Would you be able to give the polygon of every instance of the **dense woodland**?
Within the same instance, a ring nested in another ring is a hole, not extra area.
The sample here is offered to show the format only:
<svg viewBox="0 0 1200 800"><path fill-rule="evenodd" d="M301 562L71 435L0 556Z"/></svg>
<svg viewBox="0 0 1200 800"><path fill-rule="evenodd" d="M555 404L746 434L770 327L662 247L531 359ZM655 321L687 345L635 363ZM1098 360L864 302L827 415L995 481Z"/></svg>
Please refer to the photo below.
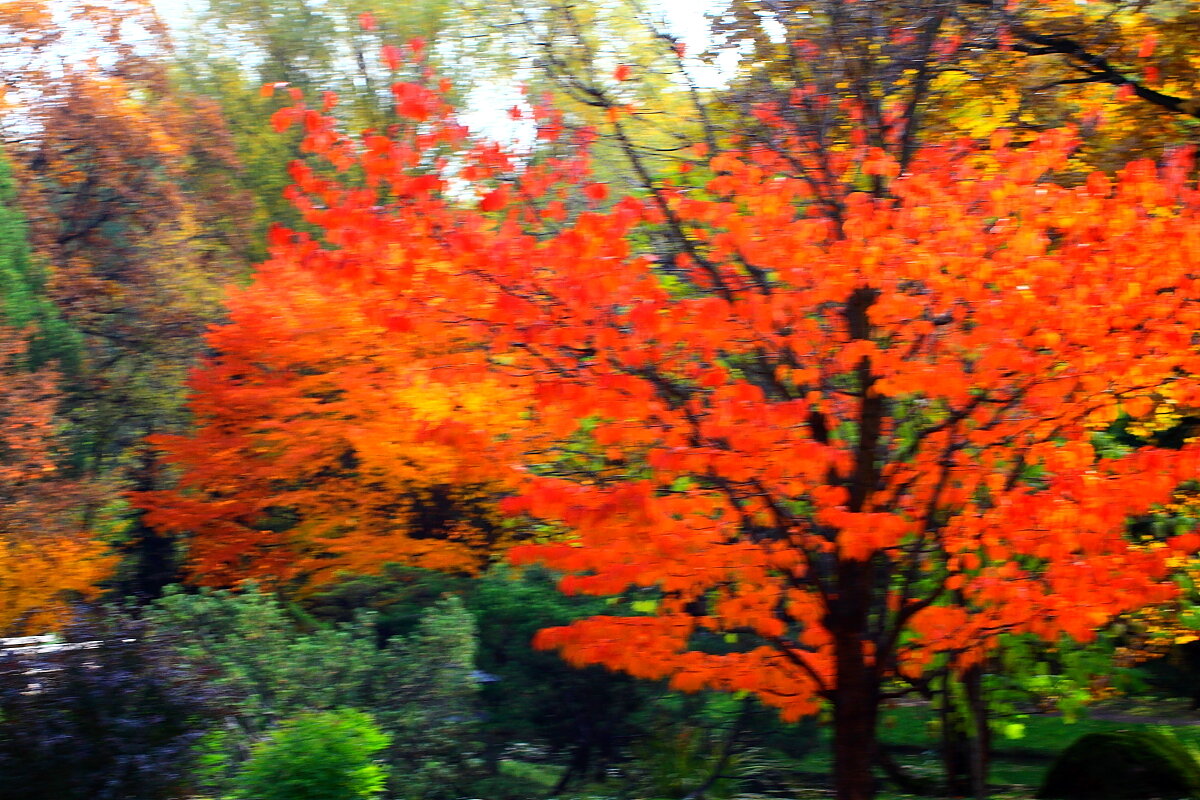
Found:
<svg viewBox="0 0 1200 800"><path fill-rule="evenodd" d="M1200 738L1186 724L1159 730L1104 721L1114 708L1153 701L1169 723L1194 723L1200 705L1200 2L1194 0L726 0L713 6L704 42L682 36L665 9L632 0L198 0L186 14L151 0L8 0L0 3L0 797L56 800L496 800L538 798L1200 797ZM1051 759L1083 733L1106 738L1104 786ZM1124 787L1114 765L1129 757L1138 778Z"/></svg>

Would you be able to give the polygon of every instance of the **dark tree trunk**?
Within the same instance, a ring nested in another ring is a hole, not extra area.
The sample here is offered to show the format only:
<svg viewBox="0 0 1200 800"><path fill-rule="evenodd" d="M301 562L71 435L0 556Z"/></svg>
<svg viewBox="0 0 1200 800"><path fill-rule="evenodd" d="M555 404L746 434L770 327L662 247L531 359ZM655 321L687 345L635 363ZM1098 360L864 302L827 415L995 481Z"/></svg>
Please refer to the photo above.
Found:
<svg viewBox="0 0 1200 800"><path fill-rule="evenodd" d="M183 576L176 537L162 534L152 529L143 522L144 513L139 512L129 532L129 537L123 548L126 565L124 578L118 583L122 595L136 597L144 601L159 598L167 586L181 581ZM147 446L139 452L137 464L131 472L132 488L137 491L151 491L164 488L161 464L157 453Z"/></svg>
<svg viewBox="0 0 1200 800"><path fill-rule="evenodd" d="M987 783L990 764L991 737L985 696L983 690L983 668L977 664L958 676L949 671L945 675L941 714L942 742L942 758L948 795L954 797L973 797L977 800L987 800ZM952 686L956 680L962 687L961 697Z"/></svg>
<svg viewBox="0 0 1200 800"><path fill-rule="evenodd" d="M836 685L832 693L834 717L834 779L836 800L871 800L876 792L872 768L876 760L876 725L880 696L878 672L869 657L867 624L871 585L869 564L861 561L847 561L839 566L839 594L836 602L831 605L828 626L834 638L836 669Z"/></svg>
<svg viewBox="0 0 1200 800"><path fill-rule="evenodd" d="M955 679L948 666L941 682L943 687L940 709L940 724L942 740L941 752L946 794L951 797L967 797L971 790L971 770L970 747L967 740L968 730L964 716L953 690L952 683Z"/></svg>
<svg viewBox="0 0 1200 800"><path fill-rule="evenodd" d="M970 742L971 746L971 762L970 769L972 793L977 800L987 800L988 796L987 784L990 769L991 735L986 698L983 687L983 666L978 664L968 669L963 676L967 705L970 710L973 732Z"/></svg>
<svg viewBox="0 0 1200 800"><path fill-rule="evenodd" d="M835 794L837 800L869 800L874 797L875 786L872 768L875 760L878 689L870 670L863 664L861 642L857 648L848 640L844 645L839 641L838 666L838 685L835 691L834 712L834 772Z"/></svg>
<svg viewBox="0 0 1200 800"><path fill-rule="evenodd" d="M825 626L833 637L836 683L830 694L834 711L834 779L836 800L871 800L876 792L872 769L876 759L876 724L880 698L880 670L870 630L871 607L878 577L871 561L844 558L837 564L835 590L828 599ZM884 421L884 398L872 389L876 380L869 357L863 356L857 367L857 383L861 398L858 419L858 437L852 473L847 476L847 508L854 513L863 511L879 479L878 449ZM869 310L880 294L874 287L857 287L850 295L843 310L849 336L855 340L870 340L872 332Z"/></svg>
<svg viewBox="0 0 1200 800"><path fill-rule="evenodd" d="M942 700L941 719L942 735L942 770L946 776L946 794L952 798L963 798L971 793L971 758L966 739L966 731L962 725L963 720L959 710L955 708L954 699L947 694Z"/></svg>

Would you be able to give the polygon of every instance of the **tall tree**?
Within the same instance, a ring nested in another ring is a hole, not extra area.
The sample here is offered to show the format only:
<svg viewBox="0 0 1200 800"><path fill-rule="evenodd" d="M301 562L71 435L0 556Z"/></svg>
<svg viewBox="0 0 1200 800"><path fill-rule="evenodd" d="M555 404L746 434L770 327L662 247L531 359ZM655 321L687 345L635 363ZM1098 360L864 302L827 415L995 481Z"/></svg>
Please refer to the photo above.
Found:
<svg viewBox="0 0 1200 800"><path fill-rule="evenodd" d="M796 124L820 127L831 141L844 140L848 121L879 146L892 146L903 164L920 136L965 134L979 138L1003 127L1030 138L1049 128L1075 123L1085 132L1085 145L1076 157L1109 171L1192 135L1200 117L1194 48L1200 17L1196 4L1159 0L1105 0L1083 3L1067 0L1000 2L996 0L912 0L908 2L824 0L730 0L714 18L713 32L728 45L747 51L732 90L724 98L751 120L754 104L783 98L798 89L810 99L793 111Z"/></svg>
<svg viewBox="0 0 1200 800"><path fill-rule="evenodd" d="M200 348L203 329L222 318L222 286L246 270L246 198L227 184L239 167L220 113L214 103L180 92L169 76L171 42L148 0L126 0L81 4L33 0L0 5L0 71L8 87L3 133L15 168L37 258L48 267L48 295L83 342L81 364L70 376L66 406L75 468L80 474L105 476L112 486L105 513L121 518L115 527L131 549L127 591L152 593L172 579L171 543L157 541L135 518L115 508L114 492L129 484L149 491L166 477L139 448L142 437L153 431L177 429L182 423L183 379Z"/></svg>
<svg viewBox="0 0 1200 800"><path fill-rule="evenodd" d="M1125 537L1128 518L1162 502L1197 470L1197 446L1098 453L1091 436L1122 412L1140 416L1164 384L1195 398L1199 239L1190 154L1178 152L1162 167L1135 161L1113 181L1098 172L1071 189L1048 177L1067 168L1077 140L1062 130L1012 148L1001 133L985 145L951 144L914 150L903 176L897 159L864 144L863 159L796 134L779 138L786 151L755 146L716 154L704 190L673 189L559 222L529 212L523 192L495 184L497 150L466 147L453 163L456 183L417 153L464 138L442 101L421 85L397 88L416 124L398 142L373 135L359 146L319 112L298 104L277 119L304 123L305 146L340 164L356 164L374 189L347 189L313 171L297 169L299 203L328 245L281 232L275 241L322 279L360 292L400 338L474 344L429 354L428 368L499 374L529 385L536 403L529 417L550 441L525 449L512 477L519 495L504 505L563 532L567 541L531 546L520 554L565 572L562 590L602 595L629 592L654 603L653 614L594 617L541 634L576 664L598 663L646 677L669 677L676 688L751 691L795 719L826 701L833 707L836 793L845 800L871 797L876 713L891 675L917 675L945 655L962 671L980 662L1002 631L1086 640L1115 613L1173 596L1167 557L1195 548L1194 535L1143 546ZM636 252L643 230L666 226L681 250L668 262ZM535 173L549 199L564 182L600 199L572 161L555 177ZM481 195L479 211L462 206L469 180ZM887 192L855 191L878 176Z"/></svg>
<svg viewBox="0 0 1200 800"><path fill-rule="evenodd" d="M237 194L222 186L221 173L237 169L218 110L210 103L177 94L166 73L171 42L151 6L139 0L79 5L24 0L2 6L0 37L5 55L3 71L9 87L5 134L17 169L36 254L50 265L50 294L67 319L84 335L87 349L82 399L73 410L89 469L103 472L148 430L168 422L178 404L178 380L195 351L203 328L220 317L220 286L242 271L239 217L245 213Z"/></svg>
<svg viewBox="0 0 1200 800"><path fill-rule="evenodd" d="M67 620L71 596L90 596L111 570L113 560L105 556L106 546L90 536L84 524L83 509L87 507L94 488L68 478L61 465L62 456L55 413L59 398L56 376L46 370L30 373L26 368L27 358L20 331L4 327L0 336L0 632L32 631L40 633L46 626Z"/></svg>

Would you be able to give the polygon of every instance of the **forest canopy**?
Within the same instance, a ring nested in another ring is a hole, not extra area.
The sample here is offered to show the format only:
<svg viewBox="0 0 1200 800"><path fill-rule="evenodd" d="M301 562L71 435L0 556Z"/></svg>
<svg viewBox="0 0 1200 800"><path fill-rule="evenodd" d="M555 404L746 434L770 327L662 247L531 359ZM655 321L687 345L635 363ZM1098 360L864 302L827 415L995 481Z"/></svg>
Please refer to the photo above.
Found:
<svg viewBox="0 0 1200 800"><path fill-rule="evenodd" d="M162 753L164 796L261 792L291 762L357 796L407 796L395 770L416 769L425 798L499 779L505 736L550 737L537 691L612 693L696 729L702 704L732 730L689 797L715 790L745 733L816 717L829 721L833 794L841 800L875 797L878 771L907 792L920 782L890 758L879 723L894 698L938 712L945 791L985 797L1002 687L1069 686L1078 706L1115 692L1116 673L1194 640L1200 352L1200 204L1195 153L1200 120L1200 3L1169 1L730 0L712 4L703 37L683 30L669 8L626 2L207 0L181 14L147 0L0 2L4 156L0 173L0 266L4 279L0 414L0 624L8 635L135 629L107 664L147 651L145 681L183 721ZM255 623L221 631L218 651L197 645L217 606L260 618L277 650L306 664L317 641L346 650L349 671L312 715L280 699L312 675L260 674L240 645ZM554 795L637 759L637 746L589 727L559 750ZM475 728L479 664L546 671L523 710L496 704ZM166 652L229 713L174 697ZM341 775L311 742L324 725L361 780ZM440 688L426 709L411 691L381 689L371 671ZM389 701L417 716L448 708L455 724L408 726ZM729 699L779 712L780 723L728 708ZM504 649L495 624L522 630L519 655ZM103 693L101 674L53 692ZM433 659L442 636L455 654L443 673ZM560 698L562 714L604 715ZM1017 679L1032 659L1048 681ZM504 585L544 618L504 601Z"/></svg>

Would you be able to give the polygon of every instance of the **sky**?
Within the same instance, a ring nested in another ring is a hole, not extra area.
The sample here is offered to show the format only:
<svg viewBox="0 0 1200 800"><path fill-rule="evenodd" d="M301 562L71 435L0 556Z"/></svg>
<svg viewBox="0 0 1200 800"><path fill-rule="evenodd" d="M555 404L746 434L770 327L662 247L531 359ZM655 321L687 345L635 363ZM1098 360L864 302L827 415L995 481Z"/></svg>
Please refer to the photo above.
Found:
<svg viewBox="0 0 1200 800"><path fill-rule="evenodd" d="M470 127L483 132L491 138L503 140L522 137L507 120L507 109L522 102L517 81L510 86L483 86L468 96L463 121ZM706 12L723 4L722 0L646 0L648 7L661 13L671 31L685 43L689 53L702 53L709 45L709 24L705 16ZM192 14L194 0L153 0L161 16L172 27L183 30ZM688 71L700 86L716 86L723 83L723 75L732 68L723 58L715 67L694 62ZM371 0L362 0L363 9L370 9Z"/></svg>
<svg viewBox="0 0 1200 800"><path fill-rule="evenodd" d="M688 43L690 49L702 50L707 41L707 32L708 24L704 16L706 11L720 5L720 0L651 0L652 5L661 9L675 33ZM153 0L163 18L170 24L179 25L189 17L190 0ZM363 0L364 9L369 8L371 0Z"/></svg>

